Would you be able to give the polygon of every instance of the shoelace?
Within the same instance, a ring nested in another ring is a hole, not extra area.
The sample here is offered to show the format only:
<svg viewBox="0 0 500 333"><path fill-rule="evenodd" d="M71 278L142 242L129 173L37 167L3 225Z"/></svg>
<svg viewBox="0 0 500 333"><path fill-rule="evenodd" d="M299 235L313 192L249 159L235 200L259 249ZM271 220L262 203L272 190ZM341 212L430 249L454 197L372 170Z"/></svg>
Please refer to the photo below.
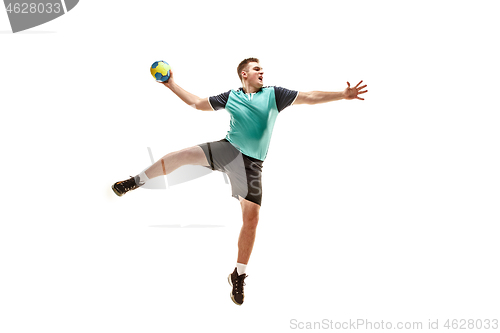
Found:
<svg viewBox="0 0 500 333"><path fill-rule="evenodd" d="M138 187L136 183L135 185L135 180L131 175L131 178L120 183L117 185L121 185L123 187L124 191L129 191L137 188Z"/></svg>
<svg viewBox="0 0 500 333"><path fill-rule="evenodd" d="M245 286L246 285L244 281L244 279L249 275L244 275L241 277L237 276L235 283L234 282L234 287L236 294L241 293L239 294L243 294L243 286Z"/></svg>

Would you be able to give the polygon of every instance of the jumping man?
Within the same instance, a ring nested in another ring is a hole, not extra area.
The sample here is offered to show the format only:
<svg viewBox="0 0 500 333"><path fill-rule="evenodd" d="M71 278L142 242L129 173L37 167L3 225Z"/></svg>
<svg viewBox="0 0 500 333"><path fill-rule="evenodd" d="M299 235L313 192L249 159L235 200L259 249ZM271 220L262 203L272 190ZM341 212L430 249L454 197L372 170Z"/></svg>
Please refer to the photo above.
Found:
<svg viewBox="0 0 500 333"><path fill-rule="evenodd" d="M242 61L236 69L243 86L237 90L231 90L221 94L207 98L201 98L185 90L176 84L172 72L169 80L163 84L187 104L199 110L206 111L227 110L231 116L230 128L225 138L219 141L205 143L168 154L136 176L124 181L117 182L112 187L113 191L120 196L143 185L150 179L170 173L183 165L199 165L226 173L230 179L233 197L239 200L242 210L243 222L238 241L238 253L236 267L227 279L232 287L231 298L235 304L241 305L244 300L244 281L247 276L245 272L254 245L262 197L261 177L263 162L266 157L275 121L279 113L289 106L300 104L318 104L345 99L350 100L354 99L365 100L358 95L368 92L363 84L360 88L361 80L353 89L347 81L347 88L341 92L324 92L320 91L300 92L275 86L265 87L263 81L263 70L257 58L249 58Z"/></svg>

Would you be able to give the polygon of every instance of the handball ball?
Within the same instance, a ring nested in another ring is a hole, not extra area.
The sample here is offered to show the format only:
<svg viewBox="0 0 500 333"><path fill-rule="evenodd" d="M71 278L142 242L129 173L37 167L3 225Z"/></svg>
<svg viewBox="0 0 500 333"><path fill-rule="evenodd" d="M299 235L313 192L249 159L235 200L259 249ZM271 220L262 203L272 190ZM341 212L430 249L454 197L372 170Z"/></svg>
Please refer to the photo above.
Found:
<svg viewBox="0 0 500 333"><path fill-rule="evenodd" d="M166 62L162 60L153 63L150 69L151 73L156 80L160 82L167 82L170 77L170 72L171 66Z"/></svg>

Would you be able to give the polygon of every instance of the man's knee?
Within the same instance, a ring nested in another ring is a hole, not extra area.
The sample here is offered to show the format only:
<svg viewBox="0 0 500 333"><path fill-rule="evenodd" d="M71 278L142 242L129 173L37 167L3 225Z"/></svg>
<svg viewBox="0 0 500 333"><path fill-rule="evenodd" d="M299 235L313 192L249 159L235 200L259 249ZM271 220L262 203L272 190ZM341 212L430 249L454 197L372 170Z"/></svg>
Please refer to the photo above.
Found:
<svg viewBox="0 0 500 333"><path fill-rule="evenodd" d="M259 219L260 205L242 198L241 196L239 197L243 215L242 213L243 219L243 223L245 227L252 228L256 229Z"/></svg>
<svg viewBox="0 0 500 333"><path fill-rule="evenodd" d="M244 216L243 217L243 223L246 227L256 229L259 221L259 217L258 214L248 214Z"/></svg>

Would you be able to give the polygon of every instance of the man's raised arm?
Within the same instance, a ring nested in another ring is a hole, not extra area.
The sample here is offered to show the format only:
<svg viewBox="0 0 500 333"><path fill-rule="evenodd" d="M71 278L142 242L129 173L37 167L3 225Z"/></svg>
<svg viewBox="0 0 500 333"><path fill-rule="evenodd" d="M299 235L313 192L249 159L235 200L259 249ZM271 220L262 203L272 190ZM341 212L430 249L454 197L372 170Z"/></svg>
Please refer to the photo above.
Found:
<svg viewBox="0 0 500 333"><path fill-rule="evenodd" d="M357 95L359 95L367 92L367 90L361 91L364 88L368 86L366 85L359 87L359 85L364 81L360 81L354 88L351 88L349 82L347 82L348 87L342 92L325 92L321 91L303 92L299 92L299 93L293 105L302 104L317 104L346 99L348 100L355 99L365 100Z"/></svg>
<svg viewBox="0 0 500 333"><path fill-rule="evenodd" d="M173 78L173 73L170 69L170 79L166 82L160 82L169 89L188 105L202 111L213 111L213 110L207 98L201 98L185 90L181 87L176 84Z"/></svg>

